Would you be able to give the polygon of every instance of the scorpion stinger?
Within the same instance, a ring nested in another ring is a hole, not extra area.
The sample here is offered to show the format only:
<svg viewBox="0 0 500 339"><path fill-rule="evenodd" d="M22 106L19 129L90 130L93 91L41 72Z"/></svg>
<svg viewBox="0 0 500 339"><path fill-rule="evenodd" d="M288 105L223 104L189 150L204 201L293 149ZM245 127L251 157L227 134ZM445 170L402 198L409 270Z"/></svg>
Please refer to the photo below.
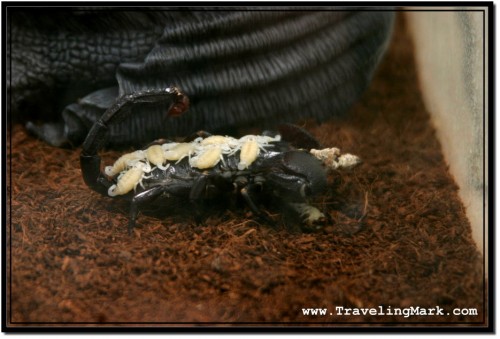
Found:
<svg viewBox="0 0 500 339"><path fill-rule="evenodd" d="M168 116L176 116L185 112L189 106L189 98L174 86L166 88L140 91L125 95L121 97L109 108L104 113L100 119L95 122L88 134L82 146L82 151L80 157L80 163L84 180L86 184L94 190L106 196L109 188L113 183L100 171L101 159L98 153L103 147L106 141L108 132L108 125L123 120L131 111L131 106L138 103L170 103L167 113Z"/></svg>

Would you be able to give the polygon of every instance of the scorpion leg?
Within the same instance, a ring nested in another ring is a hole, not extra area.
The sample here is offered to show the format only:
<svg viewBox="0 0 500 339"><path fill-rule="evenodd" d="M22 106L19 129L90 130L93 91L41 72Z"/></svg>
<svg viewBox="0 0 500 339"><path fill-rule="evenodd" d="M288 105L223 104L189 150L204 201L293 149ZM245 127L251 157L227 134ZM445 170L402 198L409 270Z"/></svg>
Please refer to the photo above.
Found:
<svg viewBox="0 0 500 339"><path fill-rule="evenodd" d="M189 194L189 198L190 202L194 205L194 216L196 224L199 225L202 223L201 206L200 201L203 197L206 191L206 188L210 181L210 177L207 175L202 175L195 179L195 180Z"/></svg>
<svg viewBox="0 0 500 339"><path fill-rule="evenodd" d="M139 193L133 196L131 200L130 209L130 217L128 229L130 235L136 224L136 221L138 214L140 206L145 203L151 202L164 194L169 197L174 196L185 196L185 194L191 190L191 186L189 184L177 182L169 185L165 185L155 186Z"/></svg>
<svg viewBox="0 0 500 339"><path fill-rule="evenodd" d="M80 157L80 161L83 179L88 186L94 190L104 195L107 195L107 188L113 183L100 171L101 159L98 153L105 145L108 134L108 125L122 120L130 114L132 105L138 103L160 103L164 102L170 104L167 115L179 115L186 111L189 105L188 98L175 87L158 90L148 90L137 92L120 97L114 104L105 111L101 118L96 121L89 132L82 146L82 151Z"/></svg>
<svg viewBox="0 0 500 339"><path fill-rule="evenodd" d="M154 200L167 190L167 186L157 186L152 188L135 195L132 199L130 207L130 218L129 222L128 229L130 235L135 227L136 221L138 214L138 209L140 204Z"/></svg>
<svg viewBox="0 0 500 339"><path fill-rule="evenodd" d="M260 184L249 184L241 189L240 192L244 200L251 210L253 214L254 214L265 223L267 224L274 225L274 221L268 216L258 208L257 204L254 201L253 195L252 193L255 188L260 188Z"/></svg>
<svg viewBox="0 0 500 339"><path fill-rule="evenodd" d="M249 188L248 186L241 188L240 192L245 201L252 211L252 212L258 216L259 216L263 213L262 212L254 202L250 192L249 193Z"/></svg>
<svg viewBox="0 0 500 339"><path fill-rule="evenodd" d="M236 191L240 193L243 198L245 202L251 210L253 214L257 216L257 218L261 219L264 223L273 225L271 224L275 223L265 214L261 211L255 202L253 196L253 192L257 189L262 190L262 186L264 179L260 177L256 177L252 183L249 183L247 178L244 176L239 176L235 178L233 185L235 186Z"/></svg>

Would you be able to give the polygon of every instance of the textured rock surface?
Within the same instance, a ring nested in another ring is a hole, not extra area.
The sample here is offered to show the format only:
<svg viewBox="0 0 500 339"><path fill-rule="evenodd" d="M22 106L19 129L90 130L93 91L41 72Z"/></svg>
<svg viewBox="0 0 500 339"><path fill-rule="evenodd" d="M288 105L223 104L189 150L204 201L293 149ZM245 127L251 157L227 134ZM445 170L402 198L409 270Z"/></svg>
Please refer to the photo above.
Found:
<svg viewBox="0 0 500 339"><path fill-rule="evenodd" d="M74 146L80 144L90 126L117 95L148 88L178 86L191 97L191 113L164 124L164 107L137 105L134 116L113 128L110 143L124 146L137 145L159 137L188 134L195 130L204 129L217 132L244 126L272 127L276 122L293 122L306 118L324 119L343 115L367 87L390 36L394 13L389 11L366 11L340 10L334 7L316 11L257 10L153 11L130 12L89 10L44 12L42 17L38 12L12 12L10 30L11 82L8 88L12 98L12 112L17 117L34 120L57 120L57 124L45 125L38 133L53 144L60 145L68 139ZM85 95L82 102L74 103Z"/></svg>

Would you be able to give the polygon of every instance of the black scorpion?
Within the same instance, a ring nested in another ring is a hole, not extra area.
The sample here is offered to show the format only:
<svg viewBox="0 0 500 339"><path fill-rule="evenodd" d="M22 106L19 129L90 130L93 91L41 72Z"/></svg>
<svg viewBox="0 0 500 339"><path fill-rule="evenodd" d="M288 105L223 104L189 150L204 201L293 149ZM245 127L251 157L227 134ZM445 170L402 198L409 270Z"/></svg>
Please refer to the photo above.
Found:
<svg viewBox="0 0 500 339"><path fill-rule="evenodd" d="M139 206L161 197L187 197L196 208L207 196L210 190L221 192L233 191L242 198L257 217L268 222L272 222L268 216L259 209L257 201L260 196L273 196L289 209L297 212L303 219L304 229L309 229L313 226L319 228L318 222L325 218L319 210L307 203L309 199L323 192L327 185L327 175L324 165L318 158L324 160L325 156L317 156L323 151L312 151L320 145L308 132L294 125L282 125L279 135L246 136L240 139L222 136L211 136L206 132L199 132L186 143L173 143L155 144L144 150L125 155L114 164L117 168L107 167L105 173L101 172L101 160L98 153L106 142L109 126L124 119L131 111L131 107L137 103L161 103L169 105L167 116L180 115L188 109L189 103L188 97L173 86L165 89L140 91L120 97L92 127L83 145L80 159L82 172L85 183L94 190L104 195L123 196L131 201L129 233L135 226ZM339 167L349 167L357 162L357 157L353 156L354 162L345 162L346 158L338 157L338 149L335 154L334 163ZM300 149L283 139L293 139ZM157 150L161 156L159 161L153 160L155 154ZM201 222L197 213L197 222ZM168 151L173 157L168 158Z"/></svg>

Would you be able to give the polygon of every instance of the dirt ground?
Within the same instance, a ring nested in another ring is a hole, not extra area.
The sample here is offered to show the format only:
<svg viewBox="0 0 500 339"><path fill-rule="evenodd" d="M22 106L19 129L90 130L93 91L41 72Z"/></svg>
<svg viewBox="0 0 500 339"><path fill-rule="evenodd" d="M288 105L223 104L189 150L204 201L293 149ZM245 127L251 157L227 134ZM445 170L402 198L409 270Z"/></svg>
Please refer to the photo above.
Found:
<svg viewBox="0 0 500 339"><path fill-rule="evenodd" d="M312 233L288 232L277 213L272 214L280 226L276 229L255 221L248 209L227 209L214 206L203 226L195 226L189 206L173 205L169 211L153 209L141 213L133 237L127 234L128 203L98 195L83 184L79 164L79 150L55 149L28 135L22 126L16 124L9 135L7 235L7 316L10 326L154 326L204 325L317 326L345 326L358 323L397 326L410 324L484 326L486 321L483 261L471 238L471 230L457 192L458 188L449 173L418 88L411 42L405 30L404 19L398 18L393 40L369 90L353 108L347 120L333 120L320 124L308 123L304 126L324 145L338 147L363 158L363 164L354 171L330 174L328 192L318 200L317 206L329 214L331 221L320 231ZM417 306L424 308L443 307L444 315L407 316L386 314L391 310ZM336 306L348 308L384 308L386 315L338 315ZM303 308L328 308L326 316L303 315ZM477 309L478 315L452 315L454 308ZM104 156L107 165L120 153L107 151Z"/></svg>

